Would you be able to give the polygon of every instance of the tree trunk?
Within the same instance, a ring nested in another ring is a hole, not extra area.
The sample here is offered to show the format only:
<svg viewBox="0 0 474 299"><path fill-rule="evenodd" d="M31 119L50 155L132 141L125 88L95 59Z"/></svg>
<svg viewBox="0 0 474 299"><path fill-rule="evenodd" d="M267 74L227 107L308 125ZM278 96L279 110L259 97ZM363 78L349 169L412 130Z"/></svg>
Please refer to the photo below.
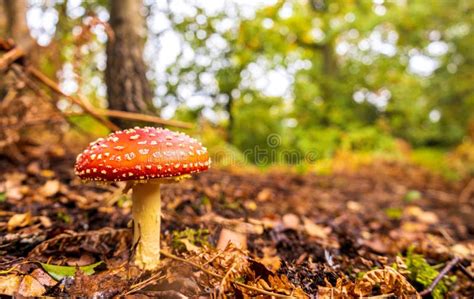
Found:
<svg viewBox="0 0 474 299"><path fill-rule="evenodd" d="M0 0L0 36L6 36L7 28L7 20L4 6L4 1Z"/></svg>
<svg viewBox="0 0 474 299"><path fill-rule="evenodd" d="M132 112L151 113L156 112L152 102L152 91L146 76L146 66L143 59L143 52L146 30L144 24L144 19L140 13L143 4L138 0L124 0L118 1L110 0L110 24L114 33L107 43L107 66L105 74L107 89L108 102L111 109ZM127 125L122 122L118 122L119 126Z"/></svg>
<svg viewBox="0 0 474 299"><path fill-rule="evenodd" d="M7 30L8 36L12 38L18 46L20 46L26 53L35 45L35 41L33 39L30 35L29 30L26 19L27 7L27 0L4 0L4 7L7 19Z"/></svg>

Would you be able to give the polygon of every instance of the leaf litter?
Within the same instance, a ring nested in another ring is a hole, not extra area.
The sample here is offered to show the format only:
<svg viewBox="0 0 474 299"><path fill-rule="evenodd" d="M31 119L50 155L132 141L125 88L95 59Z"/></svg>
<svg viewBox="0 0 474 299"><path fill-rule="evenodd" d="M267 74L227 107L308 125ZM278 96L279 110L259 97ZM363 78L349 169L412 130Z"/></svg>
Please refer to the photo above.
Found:
<svg viewBox="0 0 474 299"><path fill-rule="evenodd" d="M131 264L130 198L120 192L122 185L83 185L72 173L73 160L63 157L49 163L34 161L22 170L1 160L3 172L0 176L0 273L0 293L6 295L111 297L115 296L186 297L277 297L336 298L379 296L405 298L418 298L440 274L441 269L455 257L459 260L429 293L436 298L447 296L472 297L474 293L472 277L474 252L473 200L465 200L467 181L451 183L412 165L389 162L375 162L355 172L347 170L325 176L274 171L265 174L227 170L213 170L177 185L163 186L162 264L156 272L143 272Z"/></svg>

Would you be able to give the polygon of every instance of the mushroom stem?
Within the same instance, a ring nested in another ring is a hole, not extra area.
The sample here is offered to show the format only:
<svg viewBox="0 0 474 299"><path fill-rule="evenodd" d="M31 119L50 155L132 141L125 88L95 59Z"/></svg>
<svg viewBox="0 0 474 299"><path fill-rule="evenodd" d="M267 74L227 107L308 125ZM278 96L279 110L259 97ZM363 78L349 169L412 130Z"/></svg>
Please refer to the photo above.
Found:
<svg viewBox="0 0 474 299"><path fill-rule="evenodd" d="M151 270L158 268L160 257L160 234L161 210L160 183L154 183L149 183L137 184L133 186L133 190L132 197L133 201L132 212L134 223L134 238L133 243L136 248L134 262L140 269Z"/></svg>

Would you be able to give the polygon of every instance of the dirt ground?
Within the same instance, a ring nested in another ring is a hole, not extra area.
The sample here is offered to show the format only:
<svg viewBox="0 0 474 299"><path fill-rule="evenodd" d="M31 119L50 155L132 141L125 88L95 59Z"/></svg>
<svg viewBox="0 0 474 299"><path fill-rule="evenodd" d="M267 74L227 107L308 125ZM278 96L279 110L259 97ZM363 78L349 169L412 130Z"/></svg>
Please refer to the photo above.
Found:
<svg viewBox="0 0 474 299"><path fill-rule="evenodd" d="M162 189L163 203L162 232L162 267L153 273L143 272L128 263L131 257L130 198L121 194L122 185L105 185L83 184L73 173L73 156L44 162L35 161L21 167L0 159L0 291L4 294L18 294L24 296L112 296L180 298L195 297L299 296L304 297L337 298L384 295L391 297L416 298L421 294L430 296L447 290L446 296L455 298L474 297L474 219L474 187L471 179L453 183L413 166L397 162L377 162L353 172L347 171L326 176L278 171L263 172L237 171L214 169L177 184L164 185ZM73 276L59 277L43 264L72 266ZM425 291L438 275L441 279L433 292ZM227 244L228 239L243 244L243 249ZM103 262L93 269L75 267ZM451 261L453 266L443 275L438 274Z"/></svg>

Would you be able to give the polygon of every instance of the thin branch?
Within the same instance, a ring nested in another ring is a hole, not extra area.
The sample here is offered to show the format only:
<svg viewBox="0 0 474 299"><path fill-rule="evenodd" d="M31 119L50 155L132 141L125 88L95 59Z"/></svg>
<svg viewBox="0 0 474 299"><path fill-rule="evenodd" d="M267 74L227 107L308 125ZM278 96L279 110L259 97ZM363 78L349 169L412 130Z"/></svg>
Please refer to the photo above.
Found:
<svg viewBox="0 0 474 299"><path fill-rule="evenodd" d="M193 128L193 124L185 122L173 120L168 120L158 117L152 115L148 115L139 113L129 112L124 111L112 110L96 109L96 112L101 115L107 116L113 118L118 118L136 121L146 122L150 123L154 123L162 125L189 129ZM69 115L79 115L83 113L66 113Z"/></svg>
<svg viewBox="0 0 474 299"><path fill-rule="evenodd" d="M459 263L460 259L459 257L455 257L444 267L437 277L436 277L428 288L419 293L422 296L426 296L430 294L445 275L455 266Z"/></svg>
<svg viewBox="0 0 474 299"><path fill-rule="evenodd" d="M75 104L82 108L82 109L108 128L113 131L119 130L120 128L102 116L97 113L93 108L87 105L79 98L73 96L67 95L60 89L58 84L41 72L33 67L31 66L26 69L28 73L48 87L54 92L60 95L65 97Z"/></svg>
<svg viewBox="0 0 474 299"><path fill-rule="evenodd" d="M161 250L160 251L161 255L165 256L169 258L183 262L191 265L199 269L209 275L213 276L222 280L224 277L221 275L208 270L204 268L200 265L196 263L179 257L165 251ZM284 295L268 291L255 287L236 281L232 281L232 283L238 286L257 292L265 295L272 296L280 298L294 298L296 297Z"/></svg>
<svg viewBox="0 0 474 299"><path fill-rule="evenodd" d="M4 70L6 68L12 63L26 54L25 53L21 48L17 47L16 47L11 50L7 52L7 53L0 57L0 72Z"/></svg>

